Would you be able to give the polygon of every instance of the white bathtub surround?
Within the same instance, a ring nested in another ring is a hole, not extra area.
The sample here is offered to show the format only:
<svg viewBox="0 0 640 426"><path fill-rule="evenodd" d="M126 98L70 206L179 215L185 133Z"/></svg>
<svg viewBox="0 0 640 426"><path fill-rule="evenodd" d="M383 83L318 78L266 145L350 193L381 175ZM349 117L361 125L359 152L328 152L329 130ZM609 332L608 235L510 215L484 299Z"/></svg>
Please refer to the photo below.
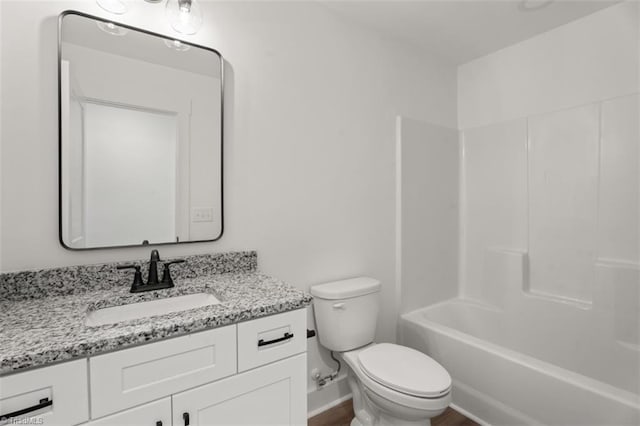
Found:
<svg viewBox="0 0 640 426"><path fill-rule="evenodd" d="M529 193L529 258L530 270L528 291L586 302L590 302L593 283L593 267L596 256L596 240L598 201L599 133L599 105L590 104L577 108L535 116L528 119ZM523 186L519 191L527 193Z"/></svg>
<svg viewBox="0 0 640 426"><path fill-rule="evenodd" d="M597 263L639 265L638 248L640 241L638 213L640 194L638 155L640 97L635 94L574 108L464 131L465 203L463 222L466 237L463 255L466 268L462 283L462 296L500 305L495 297L501 297L484 288L487 284L487 249L520 252L527 255L527 275L521 287L524 291L582 305L591 305L596 285L595 268Z"/></svg>
<svg viewBox="0 0 640 426"><path fill-rule="evenodd" d="M515 120L497 125L464 131L464 154L463 158L464 184L463 200L464 208L462 212L463 244L461 251L463 264L461 282L466 283L469 277L475 277L474 286L462 286L461 294L465 297L481 300L489 300L501 297L502 291L490 288L496 285L491 275L496 271L486 267L487 257L486 250L499 249L521 252L526 252L527 221L527 192L522 189L527 187L527 125L525 120Z"/></svg>
<svg viewBox="0 0 640 426"><path fill-rule="evenodd" d="M640 423L640 56L639 3L624 2L458 67L458 106L461 135L461 196L459 297L405 314L399 328L403 343L424 351L445 366L454 379L453 404L489 424L601 424L634 425ZM445 283L429 281L413 284L403 281L402 285L416 285L420 291L438 293Z"/></svg>
<svg viewBox="0 0 640 426"><path fill-rule="evenodd" d="M640 367L636 364L621 364L622 360L612 358L613 353L595 353L587 348L595 346L590 340L595 335L588 330L580 335L580 330L569 330L568 326L585 324L585 318L562 316L562 309L553 309L553 305L543 299L541 309L553 314L541 318L536 311L533 319L527 315L513 315L483 304L455 299L403 315L402 325L405 343L430 354L441 362L454 378L453 403L490 424L499 425L528 424L571 425L637 425L640 421L640 412L638 394L576 372L575 363L584 363L588 357L592 367L603 374L618 372L628 376ZM545 334L550 322L556 329L558 324L568 324L560 337L567 342L561 350L556 350L555 359L546 359L531 351L531 346L550 353L559 347L556 339ZM566 354L568 368L563 368L561 357ZM611 344L598 347L613 348Z"/></svg>
<svg viewBox="0 0 640 426"><path fill-rule="evenodd" d="M615 313L600 305L596 308L582 308L576 305L559 303L555 300L537 296L519 297L520 292L514 283L521 283L524 274L521 254L493 252L490 265L494 267L496 288L505 293L501 307L468 299L453 299L428 312L437 316L435 320L458 332L488 341L508 351L512 351L573 372L603 384L637 396L638 392L637 376L630 372L640 371L640 360L638 356L638 346L629 341L621 341L620 336L630 340L633 331L637 332L637 322L632 320L630 314L622 309ZM640 273L622 275L619 268L607 268L599 266L601 273L597 276L609 278L615 274L619 286L628 285L640 278ZM405 343L413 347L417 343L408 337L405 322L402 326ZM479 391L483 391L485 383L472 382L467 384ZM405 318L416 318L425 309L406 314ZM616 324L624 325L617 334L611 332ZM627 305L634 305L637 299L628 301ZM451 374L456 378L454 369ZM443 360L434 355L439 361Z"/></svg>
<svg viewBox="0 0 640 426"><path fill-rule="evenodd" d="M640 114L640 95L636 94L606 101L601 104L601 144L600 148L599 211L600 219L597 244L600 259L618 259L622 262L640 264L640 224L638 220L640 213L640 180L637 175L640 168L640 147L638 143L640 136L640 126L637 121Z"/></svg>

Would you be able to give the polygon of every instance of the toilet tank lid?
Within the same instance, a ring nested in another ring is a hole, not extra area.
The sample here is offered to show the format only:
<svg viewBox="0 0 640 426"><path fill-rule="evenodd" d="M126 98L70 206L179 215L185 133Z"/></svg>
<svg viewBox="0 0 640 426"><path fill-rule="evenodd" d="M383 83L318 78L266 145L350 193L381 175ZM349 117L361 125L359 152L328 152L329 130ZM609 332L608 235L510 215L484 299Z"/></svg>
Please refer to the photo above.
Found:
<svg viewBox="0 0 640 426"><path fill-rule="evenodd" d="M381 289L381 281L368 277L357 277L354 278L320 284L312 286L310 289L311 294L315 297L321 299L327 299L332 300L350 298L377 292Z"/></svg>

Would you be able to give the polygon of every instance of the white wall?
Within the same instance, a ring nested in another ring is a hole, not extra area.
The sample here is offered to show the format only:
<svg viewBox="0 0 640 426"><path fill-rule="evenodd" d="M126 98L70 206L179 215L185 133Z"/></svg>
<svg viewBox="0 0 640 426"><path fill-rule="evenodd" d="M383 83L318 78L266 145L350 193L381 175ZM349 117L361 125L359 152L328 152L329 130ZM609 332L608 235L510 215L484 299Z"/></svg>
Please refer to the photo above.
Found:
<svg viewBox="0 0 640 426"><path fill-rule="evenodd" d="M640 269L640 158L640 79L639 3L627 1L461 66L458 73L459 121L463 136L464 195L461 294L500 306L505 303L503 291L496 287L490 260L496 256L524 255L528 262L524 279L508 284L521 290L520 297L527 292L585 308L604 309L619 315L614 331L634 345L637 339L628 328L631 323L636 324L640 305L627 301L637 299L638 283L633 281Z"/></svg>
<svg viewBox="0 0 640 426"><path fill-rule="evenodd" d="M394 340L396 318L394 299L394 119L401 114L450 127L456 126L456 68L334 17L323 6L314 3L272 2L204 2L205 23L193 41L217 48L227 60L226 125L224 162L225 232L220 242L160 248L161 256L178 256L195 253L258 249L260 270L304 289L315 283L363 274L383 280L383 309L379 337L383 340ZM2 271L147 258L147 248L69 252L58 244L56 69L56 14L69 7L105 16L93 2L4 2L2 16L2 217ZM171 35L162 6L135 1L124 19L128 23ZM310 365L334 366L324 352L322 361L314 340L310 342Z"/></svg>
<svg viewBox="0 0 640 426"><path fill-rule="evenodd" d="M399 184L397 198L400 219L397 235L400 252L397 253L400 309L403 313L457 296L458 268L458 219L459 151L457 130L436 125L405 117L399 117L397 121L397 169Z"/></svg>

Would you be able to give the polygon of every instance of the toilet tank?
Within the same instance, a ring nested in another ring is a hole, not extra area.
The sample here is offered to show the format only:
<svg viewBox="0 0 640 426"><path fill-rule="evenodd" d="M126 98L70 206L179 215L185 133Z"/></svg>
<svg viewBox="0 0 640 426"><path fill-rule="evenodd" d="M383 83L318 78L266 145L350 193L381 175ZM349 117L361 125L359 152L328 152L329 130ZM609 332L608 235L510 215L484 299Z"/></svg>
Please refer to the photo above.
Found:
<svg viewBox="0 0 640 426"><path fill-rule="evenodd" d="M374 339L379 308L379 295L381 284L378 280L367 277L359 277L350 279L319 284L311 287L310 291L314 298L314 310L319 341L327 349L340 352L348 351L371 343Z"/></svg>

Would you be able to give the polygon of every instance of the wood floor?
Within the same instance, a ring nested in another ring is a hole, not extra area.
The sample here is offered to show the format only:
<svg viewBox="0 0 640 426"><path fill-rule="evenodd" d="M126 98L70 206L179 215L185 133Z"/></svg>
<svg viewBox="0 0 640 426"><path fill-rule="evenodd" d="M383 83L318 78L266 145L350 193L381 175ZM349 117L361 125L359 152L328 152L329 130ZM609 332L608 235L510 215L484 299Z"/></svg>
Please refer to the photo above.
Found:
<svg viewBox="0 0 640 426"><path fill-rule="evenodd" d="M352 400L348 400L324 412L313 417L308 420L308 426L348 426L354 416L352 404ZM479 426L478 424L452 409L448 408L444 413L431 419L432 426Z"/></svg>

